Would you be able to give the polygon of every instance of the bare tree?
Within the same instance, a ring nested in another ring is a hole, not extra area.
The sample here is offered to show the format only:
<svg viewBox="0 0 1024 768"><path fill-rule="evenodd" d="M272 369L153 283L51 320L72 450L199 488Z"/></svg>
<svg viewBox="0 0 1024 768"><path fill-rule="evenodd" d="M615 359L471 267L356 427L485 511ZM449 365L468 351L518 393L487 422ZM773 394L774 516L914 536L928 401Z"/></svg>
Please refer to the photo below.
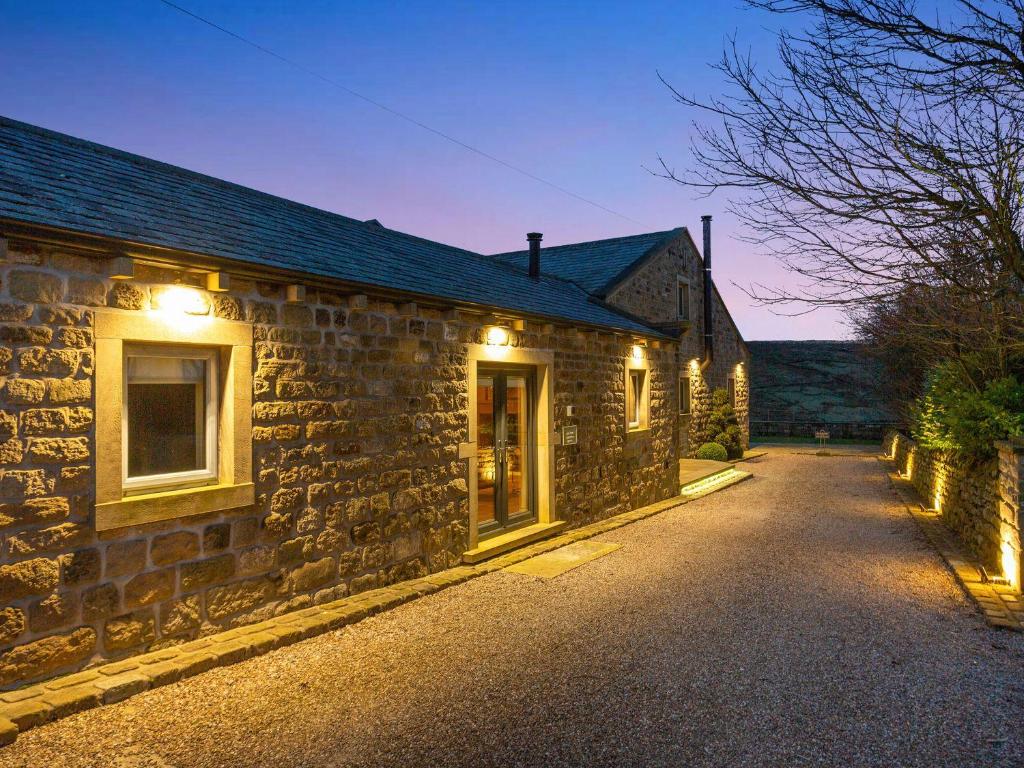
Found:
<svg viewBox="0 0 1024 768"><path fill-rule="evenodd" d="M811 22L802 34L781 33L778 43L780 66L777 72L762 72L734 39L717 66L733 87L729 93L703 101L672 88L680 103L701 109L711 121L697 125L694 170L677 176L663 161L666 176L705 191L732 188L732 211L745 224L751 240L768 248L802 280L797 291L753 285L751 291L765 302L852 306L869 312L913 296L949 296L959 311L978 317L994 313L1007 296L1016 304L1024 274L1024 252L1020 236L1024 207L1024 1L980 2L959 0L947 18L927 21L908 0L748 0L752 6Z"/></svg>

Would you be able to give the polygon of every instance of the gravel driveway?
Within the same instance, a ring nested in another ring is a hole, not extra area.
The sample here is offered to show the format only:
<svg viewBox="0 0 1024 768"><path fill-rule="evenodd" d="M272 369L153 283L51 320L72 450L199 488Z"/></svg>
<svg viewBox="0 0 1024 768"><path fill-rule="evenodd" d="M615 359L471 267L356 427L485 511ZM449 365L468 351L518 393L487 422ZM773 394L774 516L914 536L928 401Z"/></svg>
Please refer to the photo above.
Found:
<svg viewBox="0 0 1024 768"><path fill-rule="evenodd" d="M0 766L151 768L206 766L556 766L560 765L771 766L1019 766L1024 764L1024 636L986 628L896 501L877 462L871 456L819 457L778 449L753 465L754 479L599 538L623 547L550 581L501 571L419 600L351 627L29 732L0 752Z"/></svg>

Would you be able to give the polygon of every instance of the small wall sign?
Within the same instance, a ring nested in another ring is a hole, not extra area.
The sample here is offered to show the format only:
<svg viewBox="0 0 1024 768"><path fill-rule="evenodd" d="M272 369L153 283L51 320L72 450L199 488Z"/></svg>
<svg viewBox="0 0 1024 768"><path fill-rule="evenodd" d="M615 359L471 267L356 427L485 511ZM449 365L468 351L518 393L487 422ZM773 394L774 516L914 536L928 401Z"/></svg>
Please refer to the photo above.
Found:
<svg viewBox="0 0 1024 768"><path fill-rule="evenodd" d="M576 445L578 442L578 428L575 424L571 426L563 426L562 435L562 445Z"/></svg>

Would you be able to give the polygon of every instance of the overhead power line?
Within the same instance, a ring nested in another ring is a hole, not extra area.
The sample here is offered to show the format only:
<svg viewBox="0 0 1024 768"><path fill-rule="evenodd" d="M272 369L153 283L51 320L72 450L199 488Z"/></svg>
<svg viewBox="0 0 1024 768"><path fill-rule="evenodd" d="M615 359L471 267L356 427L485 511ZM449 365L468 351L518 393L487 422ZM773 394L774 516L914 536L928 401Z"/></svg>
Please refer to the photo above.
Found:
<svg viewBox="0 0 1024 768"><path fill-rule="evenodd" d="M352 89L341 83L280 54L273 50L264 46L189 10L169 0L158 0L163 4L277 60L282 63L401 119L477 155L584 203L618 217L636 224L640 222L535 174L465 142L404 113Z"/></svg>

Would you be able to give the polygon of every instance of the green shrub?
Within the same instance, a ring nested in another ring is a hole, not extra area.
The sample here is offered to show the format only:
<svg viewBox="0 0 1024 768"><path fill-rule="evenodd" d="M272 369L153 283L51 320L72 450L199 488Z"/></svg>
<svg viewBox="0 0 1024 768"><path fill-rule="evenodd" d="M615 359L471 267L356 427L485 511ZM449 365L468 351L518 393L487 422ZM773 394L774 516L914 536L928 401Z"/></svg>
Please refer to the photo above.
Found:
<svg viewBox="0 0 1024 768"><path fill-rule="evenodd" d="M712 407L709 417L706 434L709 440L722 446L726 449L729 458L741 458L743 454L742 435L735 412L729 401L728 391L724 389L717 389L712 394Z"/></svg>
<svg viewBox="0 0 1024 768"><path fill-rule="evenodd" d="M697 450L695 454L695 458L700 459L720 461L727 461L729 457L727 450L723 445L715 442L709 442L701 445Z"/></svg>
<svg viewBox="0 0 1024 768"><path fill-rule="evenodd" d="M984 460L995 455L994 441L1024 435L1024 386L1016 377L1010 376L988 381L981 389L972 382L952 363L944 363L934 368L928 376L923 394L914 406L912 417L912 433L916 441L924 447L948 451L965 460Z"/></svg>

